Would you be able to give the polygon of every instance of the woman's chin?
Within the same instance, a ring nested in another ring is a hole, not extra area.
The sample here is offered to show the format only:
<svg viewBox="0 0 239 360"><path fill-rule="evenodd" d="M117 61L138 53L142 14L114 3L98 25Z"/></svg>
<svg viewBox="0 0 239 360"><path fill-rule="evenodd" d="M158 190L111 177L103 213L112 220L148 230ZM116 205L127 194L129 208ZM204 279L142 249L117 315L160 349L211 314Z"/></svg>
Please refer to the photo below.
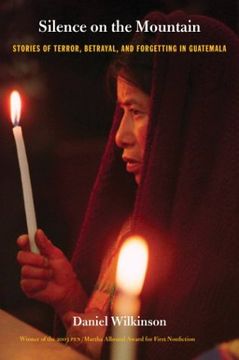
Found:
<svg viewBox="0 0 239 360"><path fill-rule="evenodd" d="M140 174L135 174L135 181L138 186L140 184L141 176Z"/></svg>

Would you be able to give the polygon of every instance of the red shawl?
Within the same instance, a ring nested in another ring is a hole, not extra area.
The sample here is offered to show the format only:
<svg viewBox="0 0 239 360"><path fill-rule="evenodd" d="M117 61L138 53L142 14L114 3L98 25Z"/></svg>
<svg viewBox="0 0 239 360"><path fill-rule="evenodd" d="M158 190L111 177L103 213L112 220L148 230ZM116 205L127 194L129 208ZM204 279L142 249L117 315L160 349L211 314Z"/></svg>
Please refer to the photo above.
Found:
<svg viewBox="0 0 239 360"><path fill-rule="evenodd" d="M151 99L151 112L142 180L137 190L131 175L126 173L113 139L120 121L119 111L116 112L106 148L93 190L79 240L73 256L73 265L86 289L90 294L96 281L102 259L109 244L114 241L124 220L131 214L133 219L132 232L145 236L150 245L150 262L142 297L142 318L167 319L167 327L149 327L141 329L142 335L195 337L195 343L140 343L138 359L187 360L220 342L239 336L239 41L231 31L219 22L205 17L190 16L192 23L200 23L201 33L159 33L155 38L155 44L227 44L227 53L155 53L153 57L153 69ZM146 18L155 23L186 23L189 17L180 11L166 16L159 13L149 14Z"/></svg>

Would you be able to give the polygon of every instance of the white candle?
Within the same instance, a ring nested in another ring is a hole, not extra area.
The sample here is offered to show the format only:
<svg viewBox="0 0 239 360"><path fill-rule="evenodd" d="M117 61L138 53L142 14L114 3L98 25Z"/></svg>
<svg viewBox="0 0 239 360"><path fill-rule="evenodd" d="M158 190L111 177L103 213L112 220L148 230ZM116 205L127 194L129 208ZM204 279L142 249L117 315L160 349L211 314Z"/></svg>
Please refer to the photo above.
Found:
<svg viewBox="0 0 239 360"><path fill-rule="evenodd" d="M113 306L113 316L126 317L126 318L132 316L136 319L140 311L140 302L139 298L144 282L148 260L148 248L144 239L137 236L129 238L125 241L121 248L116 273L116 286L117 292ZM116 360L121 360L123 359L132 360L136 359L136 341L129 341L130 338L133 339L137 337L137 327L120 325L120 326L113 326L113 337L123 339L123 341L114 341L111 350L111 359Z"/></svg>
<svg viewBox="0 0 239 360"><path fill-rule="evenodd" d="M35 213L32 190L29 169L24 141L21 127L18 125L20 120L21 106L21 101L19 93L17 91L13 91L10 98L11 112L11 119L14 126L13 128L13 132L16 144L18 160L20 169L22 187L23 191L24 204L28 231L30 246L31 251L35 253L39 253L39 250L36 245L35 240L35 235L37 228L36 218Z"/></svg>

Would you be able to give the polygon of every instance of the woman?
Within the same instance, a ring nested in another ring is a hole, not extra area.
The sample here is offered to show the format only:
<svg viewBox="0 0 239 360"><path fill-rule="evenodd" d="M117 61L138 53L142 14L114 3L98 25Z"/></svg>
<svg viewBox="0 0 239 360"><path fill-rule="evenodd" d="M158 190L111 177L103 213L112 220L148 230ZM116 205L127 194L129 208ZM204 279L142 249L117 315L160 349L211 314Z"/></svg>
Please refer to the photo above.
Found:
<svg viewBox="0 0 239 360"><path fill-rule="evenodd" d="M22 250L18 255L18 260L23 267L21 285L27 295L52 305L68 327L68 333L74 333L76 328L71 327L72 311L87 317L104 315L109 311L113 297L115 265L119 246L125 236L130 233L140 234L146 238L150 249L148 270L142 297L142 318L163 318L167 320L167 328L141 328L142 335L180 338L195 338L194 342L141 343L138 358L143 359L189 359L219 343L239 336L239 297L238 278L239 274L238 217L239 190L238 185L239 164L237 160L239 131L238 107L239 101L239 42L235 35L221 23L204 17L190 16L192 22L200 24L202 33L175 33L141 34L134 37L132 43L155 44L216 44L226 45L227 53L159 53L145 54L135 53L119 57L112 67L111 76L116 82L118 104L105 152L93 190L79 240L76 245L71 266L60 250L54 247L39 229L36 236L41 255L30 254L27 250L28 236L19 237L18 243ZM188 18L183 12L176 12L166 16L159 13L149 14L146 18L152 23L186 23ZM99 349L88 349L95 357L99 356Z"/></svg>

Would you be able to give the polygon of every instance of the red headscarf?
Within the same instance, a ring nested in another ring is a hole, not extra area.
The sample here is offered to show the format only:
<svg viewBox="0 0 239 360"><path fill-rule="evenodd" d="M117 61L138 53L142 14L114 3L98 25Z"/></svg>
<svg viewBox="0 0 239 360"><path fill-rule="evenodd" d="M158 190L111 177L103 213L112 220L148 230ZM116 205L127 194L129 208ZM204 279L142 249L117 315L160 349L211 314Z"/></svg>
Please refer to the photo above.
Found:
<svg viewBox="0 0 239 360"><path fill-rule="evenodd" d="M227 46L227 53L154 53L153 60L151 103L151 111L141 184L136 188L132 176L126 173L114 141L115 134L120 123L120 113L116 111L110 135L91 197L79 240L73 258L73 265L87 291L91 292L96 281L102 259L109 245L115 240L124 220L132 214L132 233L142 234L147 240L150 248L150 262L142 297L142 318L167 319L167 327L152 327L142 329L142 335L184 337L196 338L194 343L146 343L139 345L139 359L188 359L220 342L239 336L239 42L235 34L218 21L199 16L190 16L191 21L201 25L201 33L160 33L155 36L155 44L222 44ZM189 16L181 12L176 12L167 16L159 13L150 14L145 18L154 23L187 23Z"/></svg>

